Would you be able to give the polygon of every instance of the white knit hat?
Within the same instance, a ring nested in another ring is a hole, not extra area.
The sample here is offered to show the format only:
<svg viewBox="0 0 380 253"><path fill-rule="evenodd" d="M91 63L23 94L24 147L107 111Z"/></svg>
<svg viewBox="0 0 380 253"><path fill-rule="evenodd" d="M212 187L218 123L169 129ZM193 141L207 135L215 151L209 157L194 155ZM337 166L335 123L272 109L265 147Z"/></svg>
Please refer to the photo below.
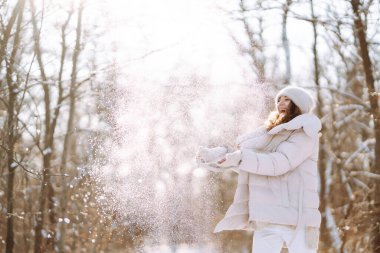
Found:
<svg viewBox="0 0 380 253"><path fill-rule="evenodd" d="M286 96L290 98L297 107L301 110L302 114L311 112L314 108L315 104L313 97L309 94L309 92L302 88L294 86L287 86L279 91L276 96L275 101L276 107L276 109L278 104L278 100L280 96Z"/></svg>

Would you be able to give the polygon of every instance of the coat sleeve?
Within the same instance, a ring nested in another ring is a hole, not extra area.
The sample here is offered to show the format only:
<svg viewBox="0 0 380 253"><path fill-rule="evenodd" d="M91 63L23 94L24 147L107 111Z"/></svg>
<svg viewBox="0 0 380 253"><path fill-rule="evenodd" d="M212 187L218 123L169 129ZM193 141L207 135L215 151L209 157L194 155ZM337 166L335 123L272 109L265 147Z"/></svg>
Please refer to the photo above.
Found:
<svg viewBox="0 0 380 253"><path fill-rule="evenodd" d="M314 147L318 140L307 135L306 135L304 131L299 131L291 135L289 139L280 143L275 152L263 153L255 152L254 150L246 149L242 149L242 158L239 170L260 175L271 176L278 176L287 173L287 172L296 168L309 157L312 155Z"/></svg>
<svg viewBox="0 0 380 253"><path fill-rule="evenodd" d="M236 143L240 145L240 149L259 149L265 146L266 142L267 144L268 142L271 137L271 136L267 134L267 131L265 127L260 127L255 133L255 135L252 135L239 142Z"/></svg>
<svg viewBox="0 0 380 253"><path fill-rule="evenodd" d="M240 145L244 143L245 142L249 141L249 142L259 137L260 137L267 132L265 126L261 126L259 127L253 131L247 134L242 135L237 137L235 141L235 144L239 144Z"/></svg>

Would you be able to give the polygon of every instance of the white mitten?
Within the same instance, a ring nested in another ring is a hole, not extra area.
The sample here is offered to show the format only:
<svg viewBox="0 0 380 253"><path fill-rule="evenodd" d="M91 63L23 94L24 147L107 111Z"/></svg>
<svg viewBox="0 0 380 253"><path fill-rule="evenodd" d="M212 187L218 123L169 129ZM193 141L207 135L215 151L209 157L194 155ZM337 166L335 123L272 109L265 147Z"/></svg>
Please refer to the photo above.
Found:
<svg viewBox="0 0 380 253"><path fill-rule="evenodd" d="M205 163L216 162L223 158L224 156L227 152L227 148L225 147L216 147L214 148L200 147L197 156L197 161L200 162Z"/></svg>
<svg viewBox="0 0 380 253"><path fill-rule="evenodd" d="M222 159L223 159L226 153L228 152L226 147L216 147L214 148L200 147L196 156L196 160L199 167L215 172L221 172L225 171L225 168L220 168L217 162Z"/></svg>
<svg viewBox="0 0 380 253"><path fill-rule="evenodd" d="M230 153L226 154L224 162L218 164L220 168L221 167L224 168L235 167L239 165L242 157L242 153L241 150L237 150L237 151Z"/></svg>

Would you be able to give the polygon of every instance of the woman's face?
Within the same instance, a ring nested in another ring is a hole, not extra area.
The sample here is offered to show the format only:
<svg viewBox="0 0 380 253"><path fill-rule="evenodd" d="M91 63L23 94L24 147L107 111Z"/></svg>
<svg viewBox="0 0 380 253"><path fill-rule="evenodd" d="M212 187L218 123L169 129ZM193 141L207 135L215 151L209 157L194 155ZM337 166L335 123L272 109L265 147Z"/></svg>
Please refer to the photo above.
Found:
<svg viewBox="0 0 380 253"><path fill-rule="evenodd" d="M278 111L282 116L286 114L289 110L291 102L291 99L289 97L285 96L280 96L278 99L277 109Z"/></svg>

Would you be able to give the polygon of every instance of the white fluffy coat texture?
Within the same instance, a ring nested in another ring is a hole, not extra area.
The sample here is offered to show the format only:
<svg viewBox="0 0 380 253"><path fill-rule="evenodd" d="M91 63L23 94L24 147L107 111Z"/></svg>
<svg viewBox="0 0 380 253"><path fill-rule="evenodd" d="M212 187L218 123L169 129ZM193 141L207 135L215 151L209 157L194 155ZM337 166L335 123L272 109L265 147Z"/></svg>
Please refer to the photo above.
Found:
<svg viewBox="0 0 380 253"><path fill-rule="evenodd" d="M225 216L217 225L214 232L219 232L225 230L256 229L262 224L279 224L306 229L306 240L310 248L317 248L319 235L319 229L321 221L321 215L318 209L319 205L318 182L318 170L317 165L319 145L319 132L322 126L319 118L311 114L302 114L288 122L277 126L267 132L264 125L252 133L238 138L236 142L241 146L241 163L233 169L239 173L237 186L233 201Z"/></svg>

